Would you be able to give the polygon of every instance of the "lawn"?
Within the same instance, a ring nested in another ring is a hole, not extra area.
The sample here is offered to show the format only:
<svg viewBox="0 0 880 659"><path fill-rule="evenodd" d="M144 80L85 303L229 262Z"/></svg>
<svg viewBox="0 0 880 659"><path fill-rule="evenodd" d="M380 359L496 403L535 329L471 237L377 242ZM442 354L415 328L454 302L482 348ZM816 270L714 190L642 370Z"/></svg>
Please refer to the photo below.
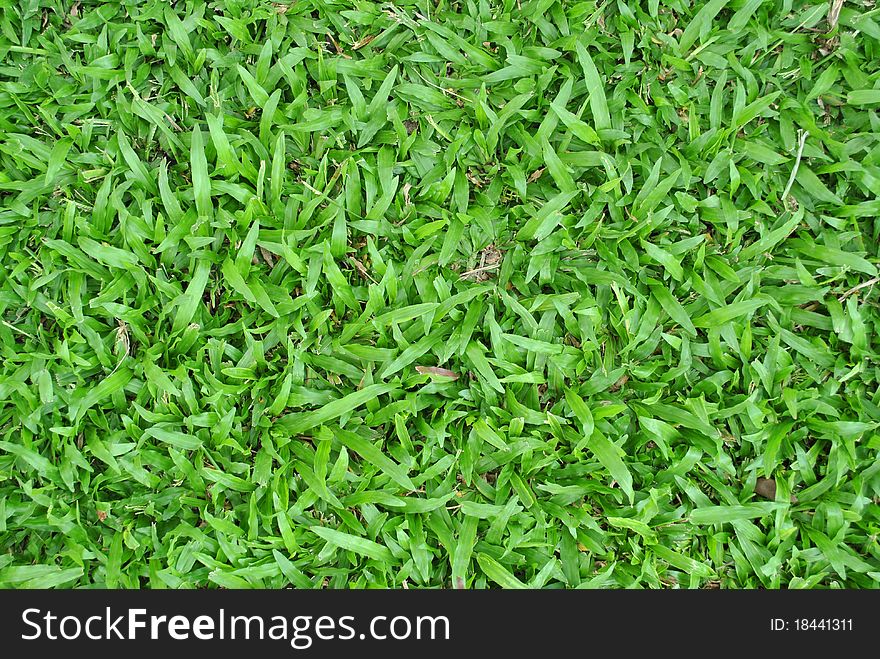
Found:
<svg viewBox="0 0 880 659"><path fill-rule="evenodd" d="M215 1L3 0L0 37L0 586L154 588L880 588L880 310L880 9L870 0L565 1L561 0Z"/></svg>

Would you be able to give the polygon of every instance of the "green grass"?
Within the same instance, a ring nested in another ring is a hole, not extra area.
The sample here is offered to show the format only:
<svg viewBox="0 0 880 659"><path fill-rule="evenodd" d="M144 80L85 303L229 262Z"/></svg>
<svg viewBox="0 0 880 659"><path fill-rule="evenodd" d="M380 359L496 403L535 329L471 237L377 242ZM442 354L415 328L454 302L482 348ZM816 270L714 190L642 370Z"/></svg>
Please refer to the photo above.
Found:
<svg viewBox="0 0 880 659"><path fill-rule="evenodd" d="M617 587L876 588L880 583L880 394L878 246L880 201L880 10L867 0L804 3L790 0L564 2L549 0L347 2L231 0L218 2L4 0L0 28L0 583L9 587Z"/></svg>

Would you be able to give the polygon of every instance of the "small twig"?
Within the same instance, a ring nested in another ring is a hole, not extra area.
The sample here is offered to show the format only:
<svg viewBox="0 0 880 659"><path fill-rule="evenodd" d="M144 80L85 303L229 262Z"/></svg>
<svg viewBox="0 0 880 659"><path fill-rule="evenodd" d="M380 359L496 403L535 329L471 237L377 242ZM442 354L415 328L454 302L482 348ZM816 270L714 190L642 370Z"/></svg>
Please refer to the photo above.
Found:
<svg viewBox="0 0 880 659"><path fill-rule="evenodd" d="M175 121L169 114L165 113L165 117L169 124L179 132L182 132L183 130Z"/></svg>
<svg viewBox="0 0 880 659"><path fill-rule="evenodd" d="M843 302L846 298L860 290L866 288L871 287L880 281L880 277L874 277L848 290L838 297L838 302Z"/></svg>
<svg viewBox="0 0 880 659"><path fill-rule="evenodd" d="M363 277L367 278L375 284L379 283L370 275L365 266L357 259L353 257L349 257L349 260Z"/></svg>
<svg viewBox="0 0 880 659"><path fill-rule="evenodd" d="M2 324L19 333L33 340L36 338L28 333L16 327L3 319Z"/></svg>
<svg viewBox="0 0 880 659"><path fill-rule="evenodd" d="M456 97L466 102L473 102L468 98L463 96L457 93L450 88L445 88L429 80L423 76L420 72L416 71L417 75L425 82L429 85L436 88L445 93Z"/></svg>
<svg viewBox="0 0 880 659"><path fill-rule="evenodd" d="M482 272L499 268L500 264L496 263L496 264L487 265L479 267L463 273L460 276L460 278L464 278Z"/></svg>
<svg viewBox="0 0 880 659"><path fill-rule="evenodd" d="M799 132L798 148L796 156L796 160L787 184L782 195L783 205L786 205L787 198L795 180L798 169L800 164L807 135L807 131L801 130Z"/></svg>

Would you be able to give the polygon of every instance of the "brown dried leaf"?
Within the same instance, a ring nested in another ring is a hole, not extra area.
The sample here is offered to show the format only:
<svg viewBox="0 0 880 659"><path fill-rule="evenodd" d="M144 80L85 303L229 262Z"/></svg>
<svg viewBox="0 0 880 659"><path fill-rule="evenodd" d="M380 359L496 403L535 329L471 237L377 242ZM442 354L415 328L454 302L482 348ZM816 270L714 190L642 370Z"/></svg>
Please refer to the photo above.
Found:
<svg viewBox="0 0 880 659"><path fill-rule="evenodd" d="M622 375L609 389L609 391L614 392L619 390L627 383L629 379L629 375Z"/></svg>
<svg viewBox="0 0 880 659"><path fill-rule="evenodd" d="M270 268L274 267L275 263L273 254L264 248L259 246L259 251L261 255L263 260Z"/></svg>
<svg viewBox="0 0 880 659"><path fill-rule="evenodd" d="M834 30L839 20L839 16L845 0L830 0L830 5L827 20L830 31Z"/></svg>
<svg viewBox="0 0 880 659"><path fill-rule="evenodd" d="M376 35L369 35L357 41L352 45L352 49L356 51L357 50L365 46L371 42L376 38Z"/></svg>
<svg viewBox="0 0 880 659"><path fill-rule="evenodd" d="M491 278L490 272L501 267L501 262L503 254L494 244L490 244L479 252L480 257L478 266L461 274L460 278L476 281L485 281Z"/></svg>
<svg viewBox="0 0 880 659"><path fill-rule="evenodd" d="M470 167L466 172L466 176L469 181L476 187L481 188L485 185L485 181L474 173Z"/></svg>
<svg viewBox="0 0 880 659"><path fill-rule="evenodd" d="M494 265L500 262L502 257L502 253L494 244L490 244L481 251L481 266L487 266Z"/></svg>
<svg viewBox="0 0 880 659"><path fill-rule="evenodd" d="M776 499L776 492L777 488L775 480L762 477L758 477L755 488L755 493L763 497L772 501Z"/></svg>

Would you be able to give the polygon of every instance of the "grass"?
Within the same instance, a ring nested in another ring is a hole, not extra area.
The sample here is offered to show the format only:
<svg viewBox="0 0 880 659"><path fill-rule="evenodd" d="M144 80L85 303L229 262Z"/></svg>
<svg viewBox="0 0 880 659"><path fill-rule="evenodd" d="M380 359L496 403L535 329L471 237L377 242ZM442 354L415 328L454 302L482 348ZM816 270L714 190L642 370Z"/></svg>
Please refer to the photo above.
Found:
<svg viewBox="0 0 880 659"><path fill-rule="evenodd" d="M878 245L880 226L880 10L870 2L759 0L572 2L545 0L344 2L232 0L214 2L6 0L0 21L0 584L9 587L219 587L876 588L880 583L880 395Z"/></svg>

